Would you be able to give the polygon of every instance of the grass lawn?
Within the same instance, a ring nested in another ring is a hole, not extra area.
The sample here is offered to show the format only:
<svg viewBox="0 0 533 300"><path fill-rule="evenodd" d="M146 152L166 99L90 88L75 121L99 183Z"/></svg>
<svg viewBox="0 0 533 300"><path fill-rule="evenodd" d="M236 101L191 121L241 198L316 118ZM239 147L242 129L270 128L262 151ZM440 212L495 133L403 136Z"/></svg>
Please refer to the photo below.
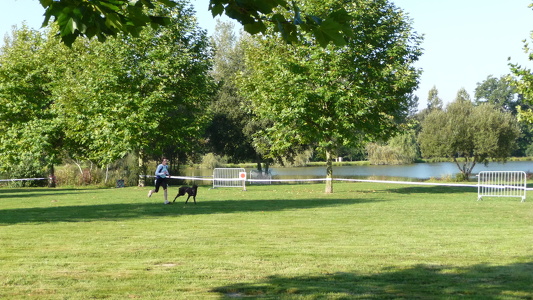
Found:
<svg viewBox="0 0 533 300"><path fill-rule="evenodd" d="M220 299L243 298L292 299L533 299L533 198L521 203L519 198L488 198L478 202L475 188L416 186L368 183L335 183L333 194L324 194L324 184L249 186L245 192L237 188L211 189L202 185L198 191L197 203L184 204L185 198L180 197L175 205L164 205L162 192L146 198L148 188L96 189L0 188L0 299ZM172 187L169 196L172 200L178 188Z"/></svg>

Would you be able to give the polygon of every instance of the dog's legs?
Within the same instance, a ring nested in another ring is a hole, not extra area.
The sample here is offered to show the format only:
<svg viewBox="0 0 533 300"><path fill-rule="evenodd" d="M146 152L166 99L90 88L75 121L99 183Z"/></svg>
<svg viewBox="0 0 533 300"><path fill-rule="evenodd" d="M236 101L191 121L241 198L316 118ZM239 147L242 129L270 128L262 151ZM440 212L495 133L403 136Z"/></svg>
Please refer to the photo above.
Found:
<svg viewBox="0 0 533 300"><path fill-rule="evenodd" d="M185 204L187 204L190 197L190 195L188 195L187 200L186 198Z"/></svg>
<svg viewBox="0 0 533 300"><path fill-rule="evenodd" d="M179 191L178 193L175 197L173 201L174 203L176 201L177 197L181 196L180 195Z"/></svg>

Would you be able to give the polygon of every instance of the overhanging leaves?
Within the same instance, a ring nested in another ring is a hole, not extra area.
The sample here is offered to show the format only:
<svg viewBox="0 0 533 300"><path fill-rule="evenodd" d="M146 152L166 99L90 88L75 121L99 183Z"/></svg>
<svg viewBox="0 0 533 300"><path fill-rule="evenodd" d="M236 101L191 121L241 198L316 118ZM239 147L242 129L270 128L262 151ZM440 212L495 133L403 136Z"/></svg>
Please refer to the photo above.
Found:
<svg viewBox="0 0 533 300"><path fill-rule="evenodd" d="M58 1L46 0L40 0L41 4L45 9L43 27L49 24L50 20L54 20L59 25L59 32L62 40L69 48L78 37L89 37L97 36L100 41L104 41L109 36L115 36L121 32L137 36L140 29L147 25L154 26L164 26L170 23L169 19L164 16L151 15L148 9L156 8L156 5L162 5L170 8L178 4L171 0L144 0L140 1L118 0L102 0L98 1L80 0L62 0Z"/></svg>

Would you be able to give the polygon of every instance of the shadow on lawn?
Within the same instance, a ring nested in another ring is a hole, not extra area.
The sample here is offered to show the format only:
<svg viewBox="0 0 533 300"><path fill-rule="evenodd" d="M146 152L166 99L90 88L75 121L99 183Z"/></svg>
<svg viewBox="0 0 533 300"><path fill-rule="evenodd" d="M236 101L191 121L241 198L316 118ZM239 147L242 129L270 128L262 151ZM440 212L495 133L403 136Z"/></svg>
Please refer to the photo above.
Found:
<svg viewBox="0 0 533 300"><path fill-rule="evenodd" d="M42 188L33 188L29 189L21 188L0 188L0 198L10 198L14 197L19 198L32 198L38 195L39 197L44 196L70 195L75 194L86 193L92 189L64 189Z"/></svg>
<svg viewBox="0 0 533 300"><path fill-rule="evenodd" d="M421 194L425 193L430 194L454 194L461 193L459 194L470 193L477 193L477 187L471 187L449 186L408 186L410 187L393 188L387 189L387 191L402 194Z"/></svg>
<svg viewBox="0 0 533 300"><path fill-rule="evenodd" d="M337 273L292 277L276 276L267 277L264 281L253 283L238 283L213 289L212 292L219 293L223 299L253 297L257 298L280 299L295 297L310 299L333 297L344 299L453 299L457 298L476 299L533 299L533 262L528 262L501 266L477 265L469 267L438 266L428 265L417 265L407 269L395 270L384 270L378 274L372 275L359 275L355 273Z"/></svg>
<svg viewBox="0 0 533 300"><path fill-rule="evenodd" d="M210 201L200 202L196 205L190 201L186 206L183 202L177 202L171 205L165 205L161 203L145 203L105 204L91 205L65 206L41 207L21 208L0 210L0 225L24 223L74 222L108 221L144 217L152 217L223 213L246 212L261 212L304 209L336 206L379 201L374 199L370 200L360 199L329 199L280 200L240 200Z"/></svg>

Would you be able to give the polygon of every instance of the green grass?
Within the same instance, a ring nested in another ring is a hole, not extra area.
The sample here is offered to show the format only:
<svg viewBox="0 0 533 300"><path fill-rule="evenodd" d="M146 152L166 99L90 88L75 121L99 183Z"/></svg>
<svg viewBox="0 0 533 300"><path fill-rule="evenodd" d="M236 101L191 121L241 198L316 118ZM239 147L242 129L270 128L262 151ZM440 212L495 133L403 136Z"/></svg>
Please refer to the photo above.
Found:
<svg viewBox="0 0 533 300"><path fill-rule="evenodd" d="M243 298L288 299L533 299L533 201L520 202L520 198L488 198L478 202L475 188L435 187L364 183L334 183L335 194L324 194L324 184L249 186L246 192L236 189L212 189L200 187L196 204L185 204L182 196L175 205L163 205L162 192L146 198L147 188L99 189L0 189L0 299L220 299ZM170 195L174 196L178 189L172 187Z"/></svg>

